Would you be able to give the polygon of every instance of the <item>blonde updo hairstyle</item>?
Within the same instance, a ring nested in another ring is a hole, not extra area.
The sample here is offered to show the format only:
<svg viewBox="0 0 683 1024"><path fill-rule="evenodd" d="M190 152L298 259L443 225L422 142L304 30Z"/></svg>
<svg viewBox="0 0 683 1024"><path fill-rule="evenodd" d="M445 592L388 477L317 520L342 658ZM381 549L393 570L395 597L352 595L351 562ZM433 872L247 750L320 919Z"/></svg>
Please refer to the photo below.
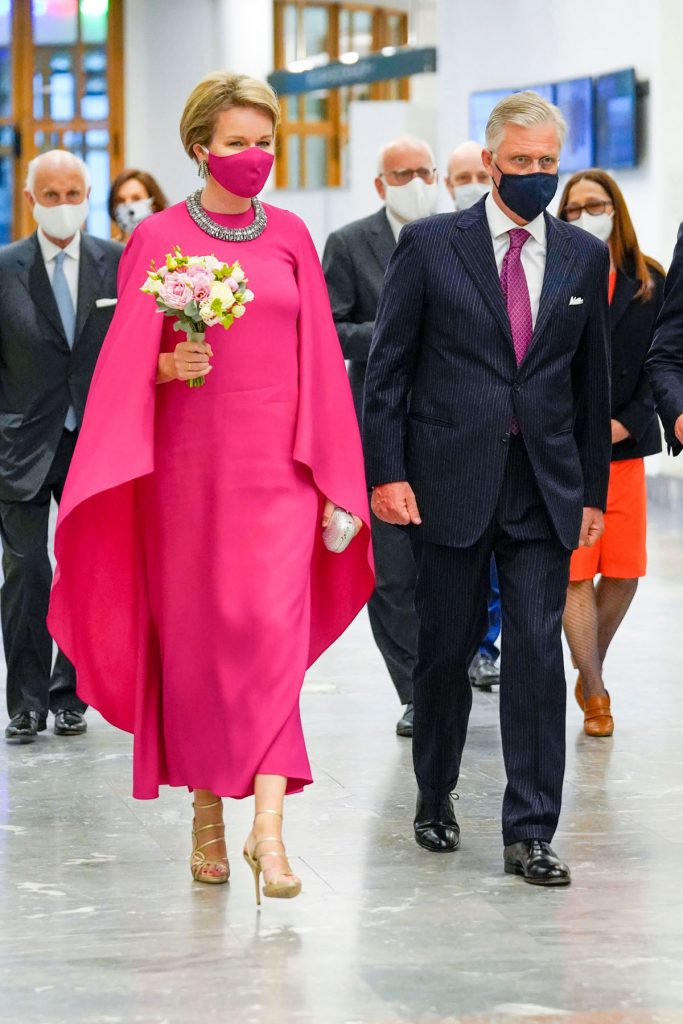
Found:
<svg viewBox="0 0 683 1024"><path fill-rule="evenodd" d="M219 113L233 107L248 107L255 108L271 118L275 134L280 120L280 108L276 94L268 84L247 75L224 72L212 72L197 84L186 101L180 123L180 134L183 147L190 158L197 162L193 147L198 144L208 148L213 137Z"/></svg>

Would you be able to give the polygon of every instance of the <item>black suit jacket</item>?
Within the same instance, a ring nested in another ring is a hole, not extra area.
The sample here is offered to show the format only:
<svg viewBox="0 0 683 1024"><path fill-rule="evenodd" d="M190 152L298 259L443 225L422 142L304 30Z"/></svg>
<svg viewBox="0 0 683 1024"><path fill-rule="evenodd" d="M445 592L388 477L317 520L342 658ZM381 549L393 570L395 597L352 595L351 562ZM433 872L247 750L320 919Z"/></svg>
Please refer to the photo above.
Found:
<svg viewBox="0 0 683 1024"><path fill-rule="evenodd" d="M0 501L28 500L35 496L46 478L62 435L67 409L72 405L80 425L94 367L113 314L114 306L97 308L96 299L116 298L116 277L119 259L123 248L120 244L82 234L79 267L78 304L74 348L69 348L36 233L0 249L0 278L3 283L0 293Z"/></svg>
<svg viewBox="0 0 683 1024"><path fill-rule="evenodd" d="M383 207L374 214L353 222L330 234L326 243L322 261L334 318L344 357L349 363L349 376L357 410L361 407L367 363L379 298L388 263L396 245L395 238Z"/></svg>
<svg viewBox="0 0 683 1024"><path fill-rule="evenodd" d="M618 270L610 314L612 373L612 418L618 420L628 429L631 436L612 447L612 459L616 461L644 457L661 451L661 433L655 410L654 400L645 367L645 361L651 344L656 320L662 304L664 279L660 272L650 268L655 287L651 296L645 303L634 297L640 284L633 274Z"/></svg>
<svg viewBox="0 0 683 1024"><path fill-rule="evenodd" d="M484 199L467 211L433 217L404 227L385 279L367 370L364 412L368 484L408 480L415 491L424 524L419 528L425 541L459 547L470 546L481 536L494 515L502 484L513 417L518 420L543 498L560 541L569 549L577 546L583 506L605 507L611 450L608 331L608 248L585 231L546 215L547 251L543 288L532 343L524 360L517 367L509 320L495 262Z"/></svg>
<svg viewBox="0 0 683 1024"><path fill-rule="evenodd" d="M655 329L655 335L646 366L654 394L657 410L662 422L669 451L674 456L678 455L682 447L674 434L676 419L683 413L683 223L679 231L671 265L667 275L664 290L664 302Z"/></svg>

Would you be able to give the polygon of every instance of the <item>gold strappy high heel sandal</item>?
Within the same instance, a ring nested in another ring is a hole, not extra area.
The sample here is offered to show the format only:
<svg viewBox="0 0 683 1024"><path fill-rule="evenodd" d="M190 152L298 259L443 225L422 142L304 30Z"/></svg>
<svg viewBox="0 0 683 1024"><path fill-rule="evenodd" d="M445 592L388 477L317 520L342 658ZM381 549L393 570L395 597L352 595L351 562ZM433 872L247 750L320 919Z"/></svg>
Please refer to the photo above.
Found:
<svg viewBox="0 0 683 1024"><path fill-rule="evenodd" d="M267 857L276 858L284 862L285 870L279 873L275 879L267 880L263 887L263 895L270 898L290 899L298 896L302 888L302 883L293 873L286 856L284 843L280 837L265 837L256 841L251 853L248 848L248 838L243 851L244 858L251 869L254 876L257 906L261 906L261 891L259 883L260 876L264 871L261 862ZM282 848L282 852L272 851L266 851L258 854L258 848L266 843L278 843ZM274 815L282 819L282 814L271 810L257 811L255 816L262 814L269 814Z"/></svg>
<svg viewBox="0 0 683 1024"><path fill-rule="evenodd" d="M208 847L216 843L224 841L225 835L225 825L220 821L197 828L193 819L192 835L193 847L190 862L191 872L195 881L211 884L222 884L227 882L230 876L230 869L227 856L216 860L209 860L203 851ZM199 834L205 830L222 827L222 835L211 839L203 843L199 844ZM220 799L212 803L197 805L193 802L193 807L202 810L223 805ZM209 874L207 869L212 869L218 873Z"/></svg>

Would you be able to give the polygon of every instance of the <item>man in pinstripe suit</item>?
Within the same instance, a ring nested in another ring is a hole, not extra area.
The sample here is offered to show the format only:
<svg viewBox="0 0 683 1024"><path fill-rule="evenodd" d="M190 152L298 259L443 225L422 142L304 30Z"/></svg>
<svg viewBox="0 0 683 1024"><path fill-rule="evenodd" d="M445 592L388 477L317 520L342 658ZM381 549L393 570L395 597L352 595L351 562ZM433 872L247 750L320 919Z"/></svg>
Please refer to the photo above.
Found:
<svg viewBox="0 0 683 1024"><path fill-rule="evenodd" d="M418 659L415 675L413 757L418 786L415 837L426 850L449 852L459 848L459 830L450 796L457 784L472 698L466 669L484 629L489 561L495 553L500 582L505 650L501 667L500 716L507 781L502 816L505 870L538 885L567 885L571 874L550 846L559 818L564 769L566 687L561 646L561 624L572 548L595 542L601 534L610 462L610 425L607 286L609 261L607 248L588 233L550 217L545 210L556 190L559 155L566 128L559 110L532 92L504 98L490 115L483 158L493 175L493 192L469 210L423 220L404 228L384 282L367 370L364 415L368 481L373 488L373 510L381 520L409 527L417 561Z"/></svg>

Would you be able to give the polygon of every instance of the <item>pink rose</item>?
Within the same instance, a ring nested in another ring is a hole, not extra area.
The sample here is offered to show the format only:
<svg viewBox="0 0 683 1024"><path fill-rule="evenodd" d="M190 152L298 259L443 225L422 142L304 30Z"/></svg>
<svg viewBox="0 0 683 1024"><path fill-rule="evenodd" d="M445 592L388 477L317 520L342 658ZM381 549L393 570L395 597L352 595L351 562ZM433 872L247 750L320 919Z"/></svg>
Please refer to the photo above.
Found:
<svg viewBox="0 0 683 1024"><path fill-rule="evenodd" d="M196 264L186 267L185 276L190 279L194 293L195 300L200 303L209 297L211 288L214 282L214 275L201 266Z"/></svg>
<svg viewBox="0 0 683 1024"><path fill-rule="evenodd" d="M192 300L194 295L192 284L185 273L173 272L167 274L159 291L159 297L165 305L172 309L182 310Z"/></svg>
<svg viewBox="0 0 683 1024"><path fill-rule="evenodd" d="M232 292L235 293L239 286L238 282L232 275L226 279L226 283L230 286Z"/></svg>

